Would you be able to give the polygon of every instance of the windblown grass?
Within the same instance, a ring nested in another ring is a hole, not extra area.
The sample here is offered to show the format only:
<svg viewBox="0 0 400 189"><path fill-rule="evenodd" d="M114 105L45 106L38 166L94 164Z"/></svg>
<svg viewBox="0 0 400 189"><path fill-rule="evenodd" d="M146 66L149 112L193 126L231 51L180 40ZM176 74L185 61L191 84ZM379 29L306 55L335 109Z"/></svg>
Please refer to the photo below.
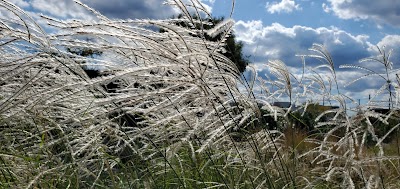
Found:
<svg viewBox="0 0 400 189"><path fill-rule="evenodd" d="M99 19L92 21L65 21L43 16L59 33L48 35L26 12L6 1L0 1L1 15L0 32L0 187L7 188L359 188L395 188L399 186L399 140L384 141L398 134L398 100L395 94L399 88L389 55L383 49L379 49L381 56L360 61L372 60L381 62L384 67L384 73L372 72L365 76L377 76L387 81L377 92L377 96L388 95L391 108L387 114L374 112L369 106L363 107L357 106L357 116L349 116L348 112L354 110L350 104L353 100L340 92L336 74L337 70L329 53L322 45L315 44L310 49L310 54L301 56L304 67L303 74L299 77L291 73L283 61L272 60L267 65L272 73L266 79L258 78L248 81L242 77L234 63L221 54L223 44L233 25L233 20L228 19L209 31L195 29L176 24L186 22L185 26L210 24L190 17L193 11L199 19L203 15L209 15L197 0L168 2L180 9L184 16L179 19L155 20L111 20L83 4L76 1ZM306 125L309 130L294 128L299 121L304 126L304 118L312 104L323 101L336 105L340 108L325 110L312 115L313 125ZM85 57L74 54L66 49L92 49L103 53L99 56ZM275 99L288 99L293 104L302 104L300 108L292 107L285 109L271 105ZM107 73L91 80L82 67L96 67ZM205 40L204 33L223 36L220 41L213 42ZM119 84L113 93L102 87L110 83ZM308 60L319 60L322 65L311 68L307 66ZM264 91L262 96L252 93L256 88ZM363 66L342 66L358 68L371 72ZM163 34L150 29L155 27L162 29ZM383 133L379 125L388 125ZM323 76L319 73L330 73Z"/></svg>

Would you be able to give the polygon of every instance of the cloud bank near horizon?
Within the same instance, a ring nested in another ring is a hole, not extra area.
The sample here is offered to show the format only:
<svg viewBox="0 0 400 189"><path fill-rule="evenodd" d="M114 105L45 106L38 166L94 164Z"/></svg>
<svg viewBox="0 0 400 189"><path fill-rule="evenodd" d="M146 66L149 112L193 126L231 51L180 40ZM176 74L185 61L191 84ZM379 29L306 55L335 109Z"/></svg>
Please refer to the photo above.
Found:
<svg viewBox="0 0 400 189"><path fill-rule="evenodd" d="M337 70L338 78L340 87L347 93L357 98L364 98L370 94L372 89L378 89L386 82L378 77L368 77L358 81L351 85L345 86L349 83L365 74L364 70L350 69L339 69L339 65L350 64L363 65L375 71L384 73L384 66L380 65L376 62L359 63L360 59L376 56L378 55L377 46L386 50L394 49L391 60L396 61L400 60L400 53L398 47L400 47L400 35L387 35L376 44L370 43L368 35L354 35L335 27L325 28L327 27L313 28L304 26L296 25L292 27L286 27L278 23L273 23L270 25L265 25L259 20L254 20L250 21L238 21L235 25L234 31L238 39L244 43L244 54L252 56L250 58L260 75L269 74L268 68L268 61L279 59L286 63L294 72L302 70L303 65L300 57L295 55L305 55L310 54L309 48L315 43L324 45L331 54ZM316 59L306 58L306 67L311 68L321 64ZM394 68L400 68L396 64Z"/></svg>

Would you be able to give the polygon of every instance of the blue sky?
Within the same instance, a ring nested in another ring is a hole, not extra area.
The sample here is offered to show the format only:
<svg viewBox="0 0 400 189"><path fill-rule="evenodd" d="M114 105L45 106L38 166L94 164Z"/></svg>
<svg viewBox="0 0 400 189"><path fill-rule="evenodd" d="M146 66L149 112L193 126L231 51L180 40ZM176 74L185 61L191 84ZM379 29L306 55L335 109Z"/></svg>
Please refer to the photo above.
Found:
<svg viewBox="0 0 400 189"><path fill-rule="evenodd" d="M234 29L235 34L244 44L244 54L249 55L253 65L261 74L268 74L267 67L268 60L279 59L285 62L293 72L299 71L302 65L300 58L294 55L299 54L306 54L313 43L317 43L325 45L331 54L337 66L344 64L359 64L358 59L377 55L376 46L385 46L387 50L393 49L392 61L394 62L394 68L398 68L400 57L400 0L394 0L268 0L236 0L233 18L236 22ZM163 0L82 0L82 1L110 18L123 19L147 18L156 19L168 18L179 13L175 9L162 5ZM33 16L41 24L45 27L46 23L37 14L42 13L62 19L93 19L93 15L77 5L71 0L10 0ZM375 77L363 79L344 89L345 84L364 74L358 70L339 69L338 76L340 85L347 95L364 100L372 93L374 89L378 89L384 82ZM222 16L229 17L232 4L232 0L201 0L214 16L218 17ZM366 65L378 72L383 69L376 64L371 63ZM315 66L314 62L306 62L310 66Z"/></svg>
<svg viewBox="0 0 400 189"><path fill-rule="evenodd" d="M299 54L308 54L307 49L314 43L324 44L331 54L337 67L343 64L357 64L360 59L377 55L376 46L385 47L386 50L393 49L392 61L394 62L394 68L398 68L400 56L400 1L392 0L321 0L317 1L307 0L290 0L258 1L236 0L234 12L232 17L236 20L235 31L237 37L245 43L245 53L250 54L253 63L261 74L268 74L267 67L267 60L281 59L296 72L302 66L300 58L294 55ZM381 87L385 81L375 77L370 77L359 81L349 86L343 86L366 73L359 70L343 69L338 69L339 85L347 95L365 102L370 94ZM212 11L216 16L229 16L232 4L230 0L215 0ZM375 63L363 63L375 71L382 71L382 67ZM315 66L310 62L306 62L309 66Z"/></svg>
<svg viewBox="0 0 400 189"><path fill-rule="evenodd" d="M387 21L376 19L372 15L371 17L362 19L362 14L372 14L373 11L360 14L359 16L355 15L350 18L343 19L344 16L340 16L342 9L334 10L331 3L336 1L326 1L322 0L316 1L307 0L283 1L258 1L236 0L233 18L236 20L250 21L251 20L261 20L264 24L268 24L276 22L288 27L292 27L296 25L312 27L312 28L325 27L337 27L354 35L366 34L370 36L370 41L376 43L387 34L395 34L399 31L396 25L399 26L400 21L395 20L391 21ZM232 4L230 0L216 0L213 5L213 14L217 16L225 16L229 15ZM356 3L352 6L359 6L360 3L368 7L372 6L367 2L362 0L359 4ZM398 13L395 12L397 10L393 9L398 19L400 18L400 5L398 2L397 4ZM390 3L394 1L382 0L381 2L390 2L389 7L396 3ZM381 17L386 16L383 9ZM348 10L353 11L350 6Z"/></svg>

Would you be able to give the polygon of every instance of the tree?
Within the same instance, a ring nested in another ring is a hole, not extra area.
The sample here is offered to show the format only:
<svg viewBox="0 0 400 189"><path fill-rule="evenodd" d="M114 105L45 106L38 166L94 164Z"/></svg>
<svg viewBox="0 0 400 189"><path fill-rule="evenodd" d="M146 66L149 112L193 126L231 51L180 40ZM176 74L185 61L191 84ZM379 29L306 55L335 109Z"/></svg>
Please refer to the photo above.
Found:
<svg viewBox="0 0 400 189"><path fill-rule="evenodd" d="M226 50L226 52L221 53L228 58L233 62L234 62L241 73L244 72L247 66L250 62L248 58L250 56L246 56L242 53L244 44L240 41L236 41L234 32L232 31L229 36L227 36L224 47ZM204 25L196 24L195 27L197 29L201 29L202 26L204 30L206 30L210 29L216 26L217 24L222 22L226 18L222 17L213 17L215 18L210 18L205 20L213 24L209 25L203 24ZM219 35L213 37L208 35L205 33L204 35L205 39L209 40L210 41L216 41L221 40L223 34L219 34ZM177 25L185 27L189 27L187 23L183 22L177 22ZM183 15L178 15L177 17L178 19L183 17ZM198 19L198 17L193 15L193 19ZM165 32L161 28L160 32Z"/></svg>
<svg viewBox="0 0 400 189"><path fill-rule="evenodd" d="M235 63L238 68L240 72L244 72L246 68L249 63L248 56L244 56L242 52L244 44L240 41L236 41L234 32L232 31L231 33L226 39L225 45L223 46L226 50L227 51L222 54L224 55L230 59L231 61ZM224 20L224 16L219 18L212 18L208 20L208 21L212 23L212 25L203 25L204 29L210 29L216 25ZM206 33L205 38L211 41L215 41L219 40L223 37L222 34L220 34L214 37L208 36Z"/></svg>

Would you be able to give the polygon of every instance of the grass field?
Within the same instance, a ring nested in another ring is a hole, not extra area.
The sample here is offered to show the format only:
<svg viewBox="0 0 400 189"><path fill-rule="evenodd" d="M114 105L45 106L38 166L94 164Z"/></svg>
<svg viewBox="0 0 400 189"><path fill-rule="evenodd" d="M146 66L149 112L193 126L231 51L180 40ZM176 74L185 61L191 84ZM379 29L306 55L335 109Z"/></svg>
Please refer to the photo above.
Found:
<svg viewBox="0 0 400 189"><path fill-rule="evenodd" d="M269 78L258 77L249 65L248 69L255 77L245 78L233 62L221 54L221 48L234 23L229 19L209 30L196 29L177 24L185 22L185 26L207 24L201 19L193 19L192 14L186 11L187 6L178 6L184 16L178 20L112 20L87 7L99 19L94 21L62 21L43 16L57 32L49 35L24 11L6 1L0 1L1 16L0 35L0 188L277 188L400 188L399 108L396 93L399 89L399 79L391 64L389 51L379 47L380 56L360 61L373 61L382 66L383 72L377 75L386 82L381 88L375 90L374 99L362 106L354 106L354 100L342 93L336 75L340 70L335 65L328 51L323 45L315 44L310 48L309 54L302 56L304 61L320 61L320 67L304 67L302 75L292 74L283 61L271 60L266 65L270 72ZM102 75L91 79L83 68L98 67ZM99 52L96 56L82 56L72 53L71 49ZM208 41L201 37L206 35L222 35L221 40L216 42ZM297 107L284 108L272 105L277 101L285 101ZM361 72L369 69L358 65L345 65L340 67L357 69ZM206 15L200 7L190 10L199 17ZM376 98L384 99L381 105L375 103ZM153 27L163 29L162 33L152 30ZM323 101L331 106L321 106ZM391 109L384 109L389 102ZM105 86L113 86L112 91Z"/></svg>

